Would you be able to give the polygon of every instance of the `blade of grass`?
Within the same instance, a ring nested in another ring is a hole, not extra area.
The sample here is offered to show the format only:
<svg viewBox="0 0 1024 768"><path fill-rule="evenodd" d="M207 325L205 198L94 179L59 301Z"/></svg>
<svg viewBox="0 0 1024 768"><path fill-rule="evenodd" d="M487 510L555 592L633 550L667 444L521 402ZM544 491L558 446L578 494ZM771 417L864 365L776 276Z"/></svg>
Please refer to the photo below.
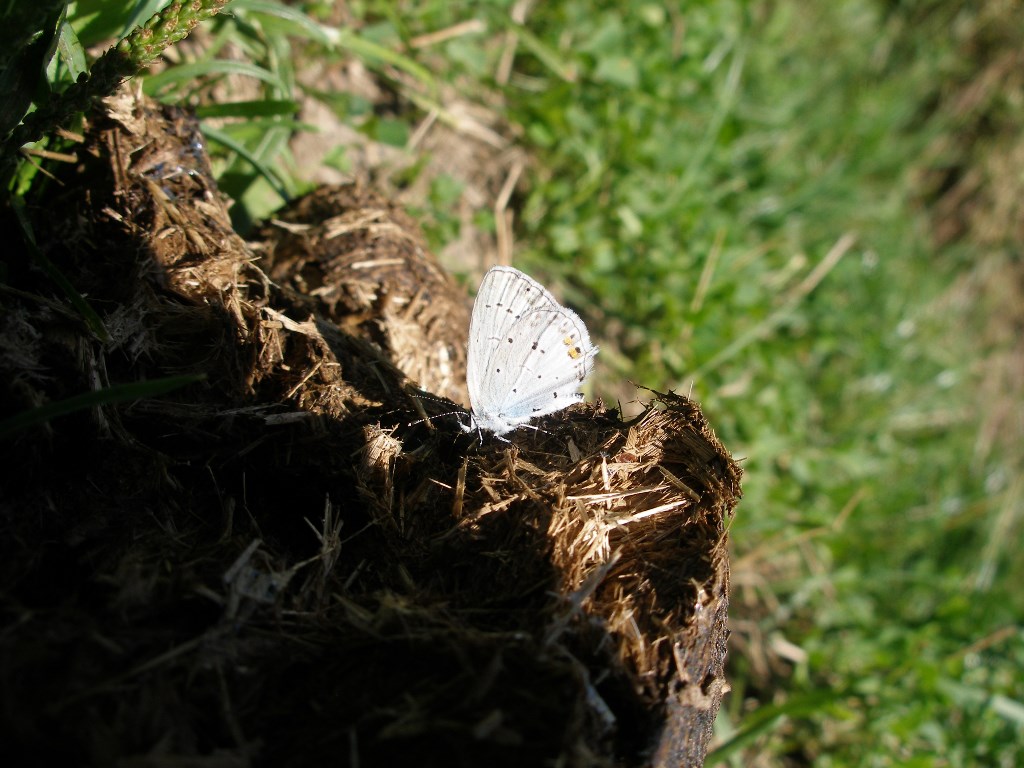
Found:
<svg viewBox="0 0 1024 768"><path fill-rule="evenodd" d="M722 763L735 755L752 742L775 729L784 719L805 717L821 712L827 705L850 695L848 691L828 690L792 697L783 704L772 706L762 706L744 718L743 727L730 738L707 755L704 765L710 766Z"/></svg>
<svg viewBox="0 0 1024 768"><path fill-rule="evenodd" d="M119 385L84 393L18 413L0 423L0 439L35 425L45 423L59 417L90 408L122 402L151 398L205 379L206 374L184 374L155 380Z"/></svg>
<svg viewBox="0 0 1024 768"><path fill-rule="evenodd" d="M286 87L277 74L257 65L246 62L217 59L178 65L155 75L147 76L144 81L144 93L153 96L164 88L202 78L223 75L238 75L250 77L267 83L284 91Z"/></svg>
<svg viewBox="0 0 1024 768"><path fill-rule="evenodd" d="M300 110L297 102L290 100L248 100L223 103L216 103L198 106L195 111L197 117L201 118L228 117L242 117L246 118L261 117L269 117L295 114Z"/></svg>
<svg viewBox="0 0 1024 768"><path fill-rule="evenodd" d="M435 89L435 79L430 71L412 59L396 51L361 37L353 30L327 26L319 23L297 10L268 0L239 0L232 7L239 11L250 12L272 16L287 22L306 38L332 49L345 49L361 57L389 64L412 76L431 89Z"/></svg>
<svg viewBox="0 0 1024 768"><path fill-rule="evenodd" d="M18 197L11 197L11 205L24 235L26 244L36 265L58 286L94 335L103 342L109 341L109 334L102 320L75 287L38 247L31 224L25 213L23 200Z"/></svg>
<svg viewBox="0 0 1024 768"><path fill-rule="evenodd" d="M412 76L432 90L436 90L436 83L432 74L426 68L404 55L360 37L352 31L347 29L333 30L332 41L334 46L348 50L358 56L390 64Z"/></svg>
<svg viewBox="0 0 1024 768"><path fill-rule="evenodd" d="M513 23L509 23L508 29L516 34L524 47L559 78L567 82L576 82L578 75L575 63L564 61L555 49L545 43L536 35L524 26Z"/></svg>
<svg viewBox="0 0 1024 768"><path fill-rule="evenodd" d="M167 4L167 0L141 0L135 4L134 12L130 15L122 28L119 37L125 37L138 26L142 25L147 20L157 13L163 6Z"/></svg>
<svg viewBox="0 0 1024 768"><path fill-rule="evenodd" d="M243 15L248 12L267 15L283 20L295 28L295 32L304 37L328 47L333 44L335 35L332 29L321 24L295 8L266 0L236 0L232 6L233 12Z"/></svg>
<svg viewBox="0 0 1024 768"><path fill-rule="evenodd" d="M784 321L801 301L819 284L856 242L856 236L851 233L846 233L836 242L826 255L793 291L788 299L760 323L746 331L697 369L692 375L693 381L697 380L757 340L763 338Z"/></svg>
<svg viewBox="0 0 1024 768"><path fill-rule="evenodd" d="M279 177L276 172L252 152L243 144L232 137L226 132L203 123L201 129L204 135L209 139L236 153L250 164L267 182L280 197L286 202L290 201L290 196L283 181Z"/></svg>

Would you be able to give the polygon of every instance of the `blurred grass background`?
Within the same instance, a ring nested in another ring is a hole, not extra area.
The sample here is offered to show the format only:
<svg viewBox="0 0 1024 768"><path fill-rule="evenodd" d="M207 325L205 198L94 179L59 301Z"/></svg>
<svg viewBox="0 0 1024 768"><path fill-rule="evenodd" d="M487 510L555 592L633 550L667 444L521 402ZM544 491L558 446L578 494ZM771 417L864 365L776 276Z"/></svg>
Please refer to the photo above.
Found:
<svg viewBox="0 0 1024 768"><path fill-rule="evenodd" d="M743 500L734 523L731 684L708 765L1018 765L1024 760L1024 566L1021 559L1024 269L1021 258L1024 125L1024 16L1020 2L726 0L680 4L527 0L300 2L237 0L143 80L147 93L198 109L241 229L314 184L295 151L297 136L325 130L308 116L313 101L361 140L331 145L321 164L343 176L363 174L408 200L441 253L470 225L492 242L503 225L493 197L474 203L466 173L438 171L421 138L426 125L466 126L455 106L475 106L500 138L474 171L501 182L513 147L524 170L511 200L516 261L582 312L602 350L594 392L625 407L644 394L626 382L692 393L745 470ZM83 0L71 5L47 78L57 87L80 68L84 52L96 53L165 3ZM455 271L479 274L483 253L448 261ZM334 67L357 89L330 87ZM368 147L387 161L367 162Z"/></svg>

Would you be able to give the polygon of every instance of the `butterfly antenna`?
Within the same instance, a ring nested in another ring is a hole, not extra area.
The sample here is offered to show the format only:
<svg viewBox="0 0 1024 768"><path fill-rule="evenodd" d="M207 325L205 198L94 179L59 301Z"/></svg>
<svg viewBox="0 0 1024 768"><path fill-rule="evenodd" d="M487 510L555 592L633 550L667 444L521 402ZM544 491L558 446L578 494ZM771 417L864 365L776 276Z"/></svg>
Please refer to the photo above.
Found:
<svg viewBox="0 0 1024 768"><path fill-rule="evenodd" d="M427 413L423 406L422 401L426 400L437 403L449 404L451 401L425 394L414 394L406 391L407 395L412 402L414 407L422 418L408 423L405 426L412 426L423 423L427 423L430 429L436 429L431 420L448 416L459 416L468 413L463 410L451 410L439 414L431 415Z"/></svg>

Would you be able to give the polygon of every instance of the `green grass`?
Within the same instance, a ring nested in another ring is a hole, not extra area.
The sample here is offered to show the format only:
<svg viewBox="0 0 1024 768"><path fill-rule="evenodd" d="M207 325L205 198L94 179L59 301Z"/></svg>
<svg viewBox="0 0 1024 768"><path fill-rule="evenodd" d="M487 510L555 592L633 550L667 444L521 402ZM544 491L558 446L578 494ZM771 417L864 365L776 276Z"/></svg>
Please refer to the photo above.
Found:
<svg viewBox="0 0 1024 768"><path fill-rule="evenodd" d="M405 111L382 118L357 99L330 96L337 111L374 139L402 144L447 83L470 100L499 90L533 160L526 196L517 202L517 258L583 312L602 348L596 391L611 398L635 396L623 381L694 392L725 444L744 461L745 497L732 530L735 570L731 694L720 716L717 761L737 765L1014 765L1024 760L1024 602L1022 598L1020 455L978 451L977 370L981 314L950 299L954 284L987 255L970 242L935 247L915 190L916 170L945 160L928 153L955 128L954 116L934 110L945 83L970 77L962 38L974 19L969 5L856 1L808 4L794 0L700 3L671 12L664 5L563 0L535 5L522 27L510 19L511 2L348 3L354 26L339 30L321 24L332 4L237 3L237 16L210 23L216 43L205 57L150 79L148 89L171 101L196 100L222 67L216 56L228 42L244 50L263 100L247 95L232 109L247 120L218 127L221 183L241 201L242 221L258 217L309 185L292 174L286 141L297 125L287 107L301 95L295 74L306 59L358 59L409 103ZM438 249L457 233L458 179L435 178L423 212ZM469 19L482 20L482 29L412 53L404 42ZM76 31L86 46L125 23L111 10L107 19L89 16ZM493 80L507 33L518 34L517 57L508 83Z"/></svg>

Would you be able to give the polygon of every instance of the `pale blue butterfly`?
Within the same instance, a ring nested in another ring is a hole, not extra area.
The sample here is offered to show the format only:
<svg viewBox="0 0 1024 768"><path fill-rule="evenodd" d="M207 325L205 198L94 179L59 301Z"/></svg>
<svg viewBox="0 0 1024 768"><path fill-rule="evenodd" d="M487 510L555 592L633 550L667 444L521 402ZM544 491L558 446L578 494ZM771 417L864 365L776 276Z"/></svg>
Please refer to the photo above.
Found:
<svg viewBox="0 0 1024 768"><path fill-rule="evenodd" d="M520 271L510 267L494 267L484 276L475 300L470 323L467 364L467 383L471 407L470 423L462 426L465 431L488 431L500 436L528 423L533 418L553 413L583 399L580 388L593 369L593 359L599 350L591 344L586 327L577 314L559 304L543 286Z"/></svg>

